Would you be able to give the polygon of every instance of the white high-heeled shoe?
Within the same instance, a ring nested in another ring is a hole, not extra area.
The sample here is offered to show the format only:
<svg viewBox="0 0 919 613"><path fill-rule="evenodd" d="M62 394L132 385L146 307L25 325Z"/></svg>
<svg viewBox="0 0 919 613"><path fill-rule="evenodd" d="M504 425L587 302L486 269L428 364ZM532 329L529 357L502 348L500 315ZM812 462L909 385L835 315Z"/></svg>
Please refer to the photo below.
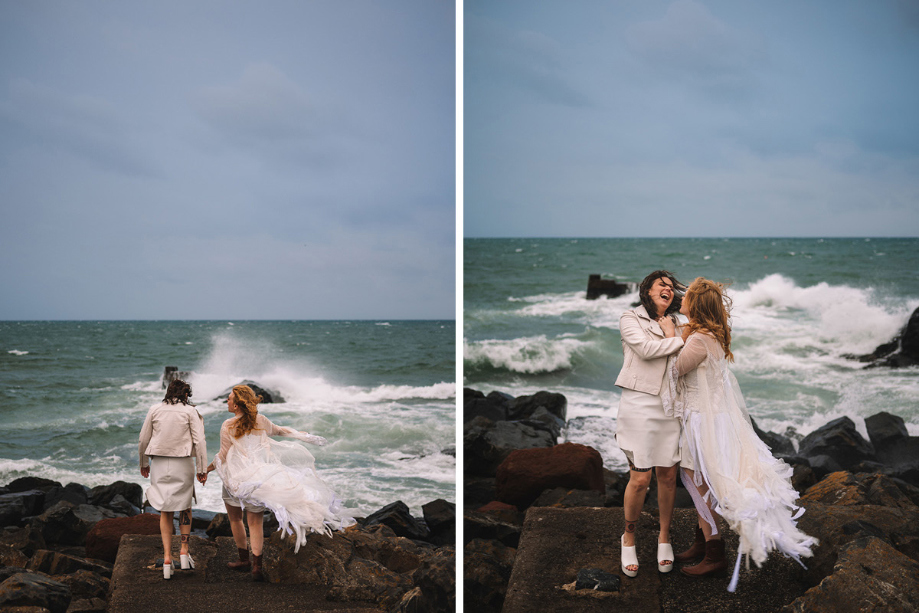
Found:
<svg viewBox="0 0 919 613"><path fill-rule="evenodd" d="M172 575L172 563L164 562L163 565L163 579L170 579Z"/></svg>
<svg viewBox="0 0 919 613"><path fill-rule="evenodd" d="M658 570L662 573L669 573L673 568L674 554L670 543L659 543L658 546L657 556L658 564ZM669 560L666 564L662 561Z"/></svg>
<svg viewBox="0 0 919 613"><path fill-rule="evenodd" d="M181 569L184 570L194 569L195 565L194 561L192 557L189 552L189 554L181 554L180 559Z"/></svg>
<svg viewBox="0 0 919 613"><path fill-rule="evenodd" d="M624 545L624 535L622 535L620 540L621 544L621 569L624 574L629 577L636 577L638 573L638 570L628 570L626 566L639 566L635 546L628 547Z"/></svg>

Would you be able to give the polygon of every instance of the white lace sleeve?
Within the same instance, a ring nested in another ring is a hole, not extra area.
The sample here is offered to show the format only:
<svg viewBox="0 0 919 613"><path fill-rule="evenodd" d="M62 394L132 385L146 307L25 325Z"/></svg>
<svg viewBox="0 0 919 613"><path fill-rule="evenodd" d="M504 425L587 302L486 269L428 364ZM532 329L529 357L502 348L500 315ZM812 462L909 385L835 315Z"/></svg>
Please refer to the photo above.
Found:
<svg viewBox="0 0 919 613"><path fill-rule="evenodd" d="M698 367L708 355L705 342L696 334L692 334L679 352L668 357L666 372L666 378L661 395L663 407L667 415L673 417L681 417L684 411L685 401L681 393L680 377Z"/></svg>
<svg viewBox="0 0 919 613"><path fill-rule="evenodd" d="M321 446L325 445L327 441L325 438L305 432L302 432L289 427L278 426L274 424L266 417L261 414L258 417L261 427L266 430L268 436L281 436L295 438L304 442Z"/></svg>

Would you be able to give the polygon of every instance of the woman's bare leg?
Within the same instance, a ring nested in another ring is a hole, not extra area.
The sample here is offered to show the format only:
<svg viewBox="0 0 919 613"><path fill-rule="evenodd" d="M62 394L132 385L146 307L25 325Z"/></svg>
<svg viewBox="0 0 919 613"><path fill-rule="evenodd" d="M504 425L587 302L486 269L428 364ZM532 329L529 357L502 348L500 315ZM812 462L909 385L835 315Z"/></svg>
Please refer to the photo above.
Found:
<svg viewBox="0 0 919 613"><path fill-rule="evenodd" d="M179 515L179 527L181 543L180 548L180 555L186 555L189 553L188 549L190 534L192 526L192 509L188 507L188 509L181 511Z"/></svg>
<svg viewBox="0 0 919 613"><path fill-rule="evenodd" d="M676 477L679 466L676 465L671 467L656 467L655 471L657 478L657 488L660 526L659 543L670 543L670 529L674 506L676 486ZM670 560L664 560L665 563L673 561Z"/></svg>
<svg viewBox="0 0 919 613"><path fill-rule="evenodd" d="M624 493L624 511L625 529L622 541L624 546L629 547L635 546L635 532L650 482L651 476L650 470L644 471L630 470L630 478ZM630 565L626 568L631 571L638 570L634 565Z"/></svg>
<svg viewBox="0 0 919 613"><path fill-rule="evenodd" d="M160 527L162 542L164 550L164 564L172 564L172 538L174 529L173 522L174 512L170 511L160 511Z"/></svg>
<svg viewBox="0 0 919 613"><path fill-rule="evenodd" d="M243 522L243 512L242 508L233 506L225 503L232 533L238 549L247 550L247 543L245 526Z"/></svg>
<svg viewBox="0 0 919 613"><path fill-rule="evenodd" d="M706 540L717 539L721 539L721 530L719 529L718 534L713 536L712 533L712 527L697 510L699 525L703 532ZM711 507L710 501L705 500L704 503L715 522L718 523L720 517ZM704 496L708 491L707 485L703 482L701 485L697 486L700 496ZM694 471L687 469L684 469L691 480L694 476Z"/></svg>
<svg viewBox="0 0 919 613"><path fill-rule="evenodd" d="M263 528L263 520L264 512L258 512L246 511L247 521L249 529L250 543L252 554L259 557L262 553L264 539Z"/></svg>

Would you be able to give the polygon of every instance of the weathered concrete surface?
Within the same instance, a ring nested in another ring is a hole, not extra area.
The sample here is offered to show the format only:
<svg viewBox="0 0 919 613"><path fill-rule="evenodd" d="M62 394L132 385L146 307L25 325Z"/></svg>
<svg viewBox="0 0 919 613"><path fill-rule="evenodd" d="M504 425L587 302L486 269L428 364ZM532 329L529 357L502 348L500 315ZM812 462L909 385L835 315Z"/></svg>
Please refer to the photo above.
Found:
<svg viewBox="0 0 919 613"><path fill-rule="evenodd" d="M378 613L378 609L369 604L326 601L327 589L317 586L252 582L249 572L237 572L226 568L226 563L237 558L236 547L232 537L218 537L215 542L196 537L191 538L190 550L196 562L196 569L189 571L176 570L170 580L163 580L161 567L155 567L156 561L162 558L162 546L159 536L126 535L122 538L112 577L112 591L107 611L111 613L174 613L178 611L193 611L197 613L218 613L284 611L335 611L339 613ZM179 539L177 535L174 539L174 553L179 552Z"/></svg>
<svg viewBox="0 0 919 613"><path fill-rule="evenodd" d="M522 613L551 611L555 613L584 613L618 611L666 613L688 611L776 612L805 592L808 588L800 565L775 553L762 568L742 569L738 589L733 595L726 590L731 577L694 579L681 574L677 565L670 574L661 574L657 571L656 546L659 526L656 518L647 513L642 513L638 533L639 575L633 579L621 573L619 538L623 530L622 508L530 508L527 513L502 613ZM573 591L578 569L598 568L621 576L622 586L619 593L601 594L588 590ZM689 547L693 538L697 517L693 509L675 509L671 531L674 550L678 552ZM728 561L732 568L736 557L737 537L729 532L726 540Z"/></svg>

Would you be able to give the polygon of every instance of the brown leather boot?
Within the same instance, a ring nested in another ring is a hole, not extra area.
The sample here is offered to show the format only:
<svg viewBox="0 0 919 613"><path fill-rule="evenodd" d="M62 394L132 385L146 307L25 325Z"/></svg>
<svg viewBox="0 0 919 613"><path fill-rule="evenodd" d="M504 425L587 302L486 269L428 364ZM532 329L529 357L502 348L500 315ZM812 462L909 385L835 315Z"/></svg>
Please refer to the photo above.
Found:
<svg viewBox="0 0 919 613"><path fill-rule="evenodd" d="M251 573L254 581L264 581L265 578L262 572L262 555L255 555L253 552L252 559Z"/></svg>
<svg viewBox="0 0 919 613"><path fill-rule="evenodd" d="M720 576L725 576L727 569L727 563L725 559L724 544L724 540L720 539L713 539L705 541L705 556L702 561L695 565L681 568L681 572L686 575L694 577L698 577L711 575Z"/></svg>
<svg viewBox="0 0 919 613"><path fill-rule="evenodd" d="M249 555L248 549L238 548L239 561L235 562L229 562L227 565L230 569L240 571L249 570L250 566Z"/></svg>
<svg viewBox="0 0 919 613"><path fill-rule="evenodd" d="M675 562L685 562L694 561L704 556L705 552L705 539L704 534L701 528L697 526L695 532L695 539L692 546L687 550L675 555Z"/></svg>

